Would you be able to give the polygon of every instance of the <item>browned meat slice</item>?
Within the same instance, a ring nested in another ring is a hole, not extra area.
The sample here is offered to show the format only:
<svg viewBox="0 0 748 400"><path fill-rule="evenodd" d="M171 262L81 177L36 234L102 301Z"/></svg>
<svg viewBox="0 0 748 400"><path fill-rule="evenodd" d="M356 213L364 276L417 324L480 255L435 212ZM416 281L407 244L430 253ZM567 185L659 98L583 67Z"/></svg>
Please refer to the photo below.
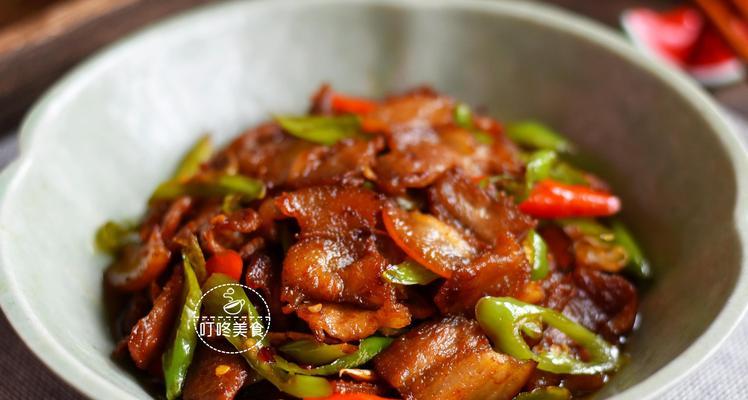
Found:
<svg viewBox="0 0 748 400"><path fill-rule="evenodd" d="M216 159L227 158L237 160L238 168L242 174L262 180L270 189L280 186L299 177L317 158L320 153L324 152L324 147L289 136L284 133L278 124L272 122L263 124L246 132L232 142L228 148L218 155Z"/></svg>
<svg viewBox="0 0 748 400"><path fill-rule="evenodd" d="M107 284L118 290L131 292L140 290L146 287L158 277L167 267L171 254L163 242L160 230L156 225L151 231L147 241L138 245L132 245L125 248L122 255L105 271L105 279Z"/></svg>
<svg viewBox="0 0 748 400"><path fill-rule="evenodd" d="M471 262L467 267L456 270L450 279L443 284L435 298L436 304L443 313L465 313L472 316L475 304L482 296L503 296L520 297L529 280L530 269L522 246L510 235L504 233L496 243L495 247Z"/></svg>
<svg viewBox="0 0 748 400"><path fill-rule="evenodd" d="M351 394L355 393L360 394L367 394L383 396L387 394L387 389L386 389L374 382L360 382L348 381L340 379L329 380L332 387L333 393L346 394Z"/></svg>
<svg viewBox="0 0 748 400"><path fill-rule="evenodd" d="M320 153L314 163L310 164L298 177L288 184L293 187L304 187L339 184L349 186L356 186L364 183L364 173L373 166L377 152L383 147L383 141L379 137L371 140L361 139L346 139Z"/></svg>
<svg viewBox="0 0 748 400"><path fill-rule="evenodd" d="M574 273L574 280L581 289L586 292L604 317L599 318L591 328L601 333L609 340L616 342L618 337L631 331L635 321L638 304L636 289L630 282L621 276L583 268L577 268Z"/></svg>
<svg viewBox="0 0 748 400"><path fill-rule="evenodd" d="M457 164L458 157L454 152L441 143L422 143L399 150L393 151L378 158L373 170L377 178L376 182L385 191L392 194L403 194L407 188L422 188L431 184L443 174Z"/></svg>
<svg viewBox="0 0 748 400"><path fill-rule="evenodd" d="M319 340L324 339L325 335L347 342L363 339L373 334L378 330L382 328L398 329L407 326L411 321L408 309L399 304L389 304L377 310L365 310L357 307L344 304L327 303L311 305L307 304L299 306L296 310L297 314L302 320L306 321Z"/></svg>
<svg viewBox="0 0 748 400"><path fill-rule="evenodd" d="M535 224L531 218L520 212L511 199L499 193L498 199L492 198L475 184L456 173L450 173L444 176L429 189L429 196L432 212L443 220L463 229L467 229L479 239L487 243L492 243L502 237L506 231L518 238L522 238Z"/></svg>
<svg viewBox="0 0 748 400"><path fill-rule="evenodd" d="M387 265L386 261L377 250L373 237L358 239L332 239L316 236L303 239L290 248L285 258L282 276L283 288L283 299L293 304L304 298L316 301L341 302L353 303L370 308L382 306L387 298L392 298L394 289L380 278Z"/></svg>
<svg viewBox="0 0 748 400"><path fill-rule="evenodd" d="M181 268L175 268L165 286L156 299L150 312L144 317L139 320L130 333L128 341L128 348L132 358L138 368L145 369L160 356L171 332L173 324L179 310L183 280L183 273Z"/></svg>
<svg viewBox="0 0 748 400"><path fill-rule="evenodd" d="M436 127L452 123L453 117L454 101L448 97L422 92L418 92L392 97L383 102L376 110L365 117L365 124L381 127L393 134L397 134L397 131L415 127Z"/></svg>
<svg viewBox="0 0 748 400"><path fill-rule="evenodd" d="M223 213L212 216L208 222L203 224L200 228L200 235L201 243L205 249L210 253L218 253L223 251L227 248L232 248L240 246L244 243L244 234L252 233L260 227L262 221L258 213L250 208L244 208L233 212L227 215Z"/></svg>
<svg viewBox="0 0 748 400"><path fill-rule="evenodd" d="M273 319L272 323L273 329L278 330L286 329L288 324L287 316L282 313L280 270L274 260L268 255L262 252L258 252L250 257L246 264L245 283L247 286L260 292L268 304Z"/></svg>
<svg viewBox="0 0 748 400"><path fill-rule="evenodd" d="M168 210L164 215L161 224L161 232L164 242L170 243L173 236L177 231L182 220L187 213L191 210L193 203L193 198L186 196L182 196L173 201Z"/></svg>
<svg viewBox="0 0 748 400"><path fill-rule="evenodd" d="M520 391L534 369L534 363L519 361L509 356L495 352L475 321L459 317L447 317L440 321L423 324L399 338L386 350L374 359L375 370L384 380L397 389L405 400L509 400Z"/></svg>
<svg viewBox="0 0 748 400"><path fill-rule="evenodd" d="M197 350L194 361L190 367L185 383L183 394L183 400L232 400L244 385L253 382L255 375L241 355L221 353L201 345Z"/></svg>
<svg viewBox="0 0 748 400"><path fill-rule="evenodd" d="M301 227L302 236L323 235L330 237L337 237L351 234L358 230L373 230L377 221L377 216L382 207L382 199L372 191L362 188L326 186L302 189L290 193L286 193L276 198L275 203L282 214L296 219Z"/></svg>

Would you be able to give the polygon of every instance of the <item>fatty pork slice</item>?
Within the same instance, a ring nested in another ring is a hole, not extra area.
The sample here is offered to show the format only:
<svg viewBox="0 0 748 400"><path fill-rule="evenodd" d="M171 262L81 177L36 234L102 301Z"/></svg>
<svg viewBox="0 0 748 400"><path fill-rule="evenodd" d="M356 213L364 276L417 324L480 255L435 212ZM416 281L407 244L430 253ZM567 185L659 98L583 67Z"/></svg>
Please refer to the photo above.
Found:
<svg viewBox="0 0 748 400"><path fill-rule="evenodd" d="M535 368L534 362L520 361L507 355L495 352L476 321L460 317L447 317L442 320L423 324L399 338L386 350L374 359L374 367L379 376L399 391L405 400L508 400L513 398L522 388Z"/></svg>
<svg viewBox="0 0 748 400"><path fill-rule="evenodd" d="M528 231L534 227L534 223L532 219L519 211L511 199L499 193L497 198L493 198L474 183L469 181L457 172L450 172L429 188L429 197L432 213L441 219L463 230L471 233L484 242L490 244L503 236L505 232L509 232L520 240Z"/></svg>
<svg viewBox="0 0 748 400"><path fill-rule="evenodd" d="M257 376L240 354L222 353L201 345L197 350L194 361L190 368L186 379L182 399L187 400L201 400L205 399L220 400L232 400L243 387L257 380Z"/></svg>
<svg viewBox="0 0 748 400"><path fill-rule="evenodd" d="M394 286L383 280L381 276L388 263L377 247L375 231L378 214L382 207L382 201L376 193L365 189L349 187L313 187L285 194L276 199L276 205L282 214L296 219L301 229L299 241L289 248L283 264L282 279L282 300L290 304L300 317L306 321L318 336L327 335L343 340L353 340L366 337L381 327L404 327L410 322L410 315L406 308L398 303Z"/></svg>
<svg viewBox="0 0 748 400"><path fill-rule="evenodd" d="M129 335L127 344L131 356L136 366L141 369L147 369L151 363L158 361L171 332L174 321L179 311L183 279L183 273L181 267L175 268L166 284L155 299L153 306L149 313L137 322Z"/></svg>
<svg viewBox="0 0 748 400"><path fill-rule="evenodd" d="M440 288L435 298L435 303L443 313L459 314L464 313L468 315L473 315L475 305L480 298L486 296L498 296L521 297L524 290L530 280L530 268L521 245L511 236L511 235L506 234L500 235L494 247L472 261L468 266L456 270L452 276Z"/></svg>

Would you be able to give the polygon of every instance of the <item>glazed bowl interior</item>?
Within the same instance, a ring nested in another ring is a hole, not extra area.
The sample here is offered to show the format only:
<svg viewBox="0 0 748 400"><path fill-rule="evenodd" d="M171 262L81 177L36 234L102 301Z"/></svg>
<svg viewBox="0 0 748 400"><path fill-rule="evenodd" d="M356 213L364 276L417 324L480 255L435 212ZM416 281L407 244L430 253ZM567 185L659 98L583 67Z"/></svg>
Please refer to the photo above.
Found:
<svg viewBox="0 0 748 400"><path fill-rule="evenodd" d="M221 143L274 112L303 112L311 92L324 81L345 92L375 96L425 83L487 111L502 120L534 117L562 130L594 159L599 171L624 199L624 216L643 243L655 268L655 279L642 294L640 326L627 345L630 361L596 397L644 398L655 394L708 354L733 325L746 303L746 279L743 271L744 217L746 166L744 151L703 95L681 77L641 60L617 38L588 22L526 2L380 1L317 0L301 2L241 2L216 5L169 21L118 44L76 70L49 93L28 118L22 130L22 158L2 177L7 185L0 216L3 276L0 288L4 309L29 346L54 370L81 391L95 398L146 398L150 397L133 377L108 357L114 345L105 322L101 280L106 258L94 252L91 235L102 221L139 216L152 189L169 174L182 152L202 133L211 132Z"/></svg>

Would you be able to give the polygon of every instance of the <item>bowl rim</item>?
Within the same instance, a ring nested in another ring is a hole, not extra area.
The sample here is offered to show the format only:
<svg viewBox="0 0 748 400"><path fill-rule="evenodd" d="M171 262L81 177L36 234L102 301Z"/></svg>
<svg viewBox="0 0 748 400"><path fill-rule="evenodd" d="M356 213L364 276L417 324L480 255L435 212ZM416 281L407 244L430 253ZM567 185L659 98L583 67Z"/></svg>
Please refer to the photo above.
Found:
<svg viewBox="0 0 748 400"><path fill-rule="evenodd" d="M281 9L285 7L314 7L324 5L382 5L407 10L432 9L475 11L493 15L507 15L550 27L599 46L657 78L698 111L715 133L735 169L736 181L736 194L734 222L743 252L748 248L748 153L743 143L716 104L698 87L681 73L666 65L652 61L639 53L620 36L601 24L553 6L518 0L491 1L479 0L304 0L256 0L251 2L233 1L204 5L158 22L125 37L88 58L59 80L37 101L22 123L19 132L19 157L0 174L0 222L9 211L5 198L22 179L31 162L31 150L45 121L55 117L56 103L74 94L88 83L93 71L103 68L142 43L171 31L179 31L200 20L210 20L226 12ZM0 240L0 304L10 323L32 352L55 374L81 393L93 398L132 399L132 394L98 374L70 353L48 333L47 329L34 313L14 279L14 272L5 259L4 240ZM722 309L703 334L681 353L649 377L616 395L618 399L652 399L677 383L716 351L740 321L748 304L748 261L743 253L741 257L741 269L732 291Z"/></svg>

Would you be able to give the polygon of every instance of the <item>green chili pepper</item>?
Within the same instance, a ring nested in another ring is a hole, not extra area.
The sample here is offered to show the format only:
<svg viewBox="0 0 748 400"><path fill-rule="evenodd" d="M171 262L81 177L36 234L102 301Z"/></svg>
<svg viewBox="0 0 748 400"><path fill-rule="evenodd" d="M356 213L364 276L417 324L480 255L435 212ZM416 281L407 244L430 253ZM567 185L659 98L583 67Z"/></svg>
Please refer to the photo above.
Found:
<svg viewBox="0 0 748 400"><path fill-rule="evenodd" d="M304 116L300 117L292 116L274 116L275 120L279 123L284 130L290 134L304 140L329 146L334 144L343 139L357 137L366 137L362 132L360 128L360 122L357 116L348 114L340 116Z"/></svg>
<svg viewBox="0 0 748 400"><path fill-rule="evenodd" d="M106 221L97 231L95 237L95 245L98 250L104 252L111 254L115 254L128 244L137 242L138 240L136 225L129 223L119 223L112 221Z"/></svg>
<svg viewBox="0 0 748 400"><path fill-rule="evenodd" d="M203 283L207 278L206 262L201 248L200 247L197 237L193 234L189 235L186 243L181 243L183 248L183 257L186 257L195 273L198 282Z"/></svg>
<svg viewBox="0 0 748 400"><path fill-rule="evenodd" d="M159 185L151 197L150 201L158 200L171 199L185 195L200 197L218 197L233 194L241 195L246 199L250 200L264 197L265 193L265 186L261 181L240 175L218 175L207 181L194 181L182 182L175 180L170 180Z"/></svg>
<svg viewBox="0 0 748 400"><path fill-rule="evenodd" d="M174 173L173 178L178 181L183 181L193 176L199 169L200 165L210 159L213 152L213 148L211 139L209 135L204 135L198 139L198 140L193 146L185 155Z"/></svg>
<svg viewBox="0 0 748 400"><path fill-rule="evenodd" d="M615 370L619 365L619 349L608 343L599 336L554 310L522 302L513 298L505 297L483 297L476 305L476 318L483 329L492 341L496 350L508 354L521 360L532 360L538 363L537 368L541 370L559 374L595 374ZM591 361L586 362L576 359L569 354L561 351L534 353L524 340L522 333L522 326L527 321L538 317L545 323L559 330L586 350Z"/></svg>
<svg viewBox="0 0 748 400"><path fill-rule="evenodd" d="M297 397L304 398L326 397L332 393L331 385L326 379L319 377L300 375L287 372L277 367L277 363L262 360L259 356L260 349L268 346L266 339L261 336L252 336L248 338L228 334L223 337L238 350L242 351L242 355L248 363L260 376L276 386L279 390ZM220 285L235 284L239 283L224 274L213 273L204 284L205 296L203 302L207 315L230 317L223 308L226 302L225 294L242 304L242 312L247 314L250 321L258 321L259 314L249 300L243 290L233 290L233 294L228 292L233 287Z"/></svg>
<svg viewBox="0 0 748 400"><path fill-rule="evenodd" d="M567 400L571 399L571 394L568 389L560 387L551 386L547 386L534 389L530 392L523 392L515 396L513 400Z"/></svg>
<svg viewBox="0 0 748 400"><path fill-rule="evenodd" d="M282 352L296 361L305 364L317 366L321 365L328 364L350 353L345 351L351 345L345 344L329 344L321 343L311 340L296 340L298 341L289 342L278 348Z"/></svg>
<svg viewBox="0 0 748 400"><path fill-rule="evenodd" d="M355 368L366 363L372 359L391 344L394 339L382 337L369 337L360 341L358 351L339 358L329 364L320 366L313 368L304 368L296 364L290 362L278 356L275 357L276 365L280 368L288 372L303 375L312 375L316 376L331 375L338 373L340 370L345 369Z"/></svg>
<svg viewBox="0 0 748 400"><path fill-rule="evenodd" d="M493 142L493 137L489 134L475 128L472 112L469 106L463 103L460 103L455 106L453 118L456 124L461 127L470 131L478 142L485 145L491 145Z"/></svg>
<svg viewBox="0 0 748 400"><path fill-rule="evenodd" d="M548 150L541 150L531 154L526 165L525 182L526 180L526 189L528 193L537 182L550 177L552 171L559 158L554 151Z"/></svg>
<svg viewBox="0 0 748 400"><path fill-rule="evenodd" d="M472 112L470 108L467 104L463 103L459 103L455 106L453 118L456 124L461 127L465 129L474 129L473 121Z"/></svg>
<svg viewBox="0 0 748 400"><path fill-rule="evenodd" d="M536 121L526 121L507 125L506 132L508 137L516 143L522 146L537 149L553 150L559 152L566 153L570 153L574 152L574 148L570 142L561 135L548 127Z"/></svg>
<svg viewBox="0 0 748 400"><path fill-rule="evenodd" d="M411 260L407 260L402 263L389 268L383 272L382 276L387 282L404 285L426 285L439 278L439 276L416 262Z"/></svg>
<svg viewBox="0 0 748 400"><path fill-rule="evenodd" d="M550 178L556 181L563 183L575 185L584 185L588 187L589 183L584 172L568 163L563 161L558 161L550 172Z"/></svg>
<svg viewBox="0 0 748 400"><path fill-rule="evenodd" d="M546 243L540 235L532 229L528 233L523 243L524 248L529 262L531 266L531 280L542 280L547 276L549 272L548 251Z"/></svg>
<svg viewBox="0 0 748 400"><path fill-rule="evenodd" d="M611 224L612 230L615 236L616 243L623 247L629 258L629 262L626 267L626 270L635 276L640 279L647 279L651 277L651 267L648 261L645 257L640 247L624 224L618 220L613 220Z"/></svg>
<svg viewBox="0 0 748 400"><path fill-rule="evenodd" d="M172 345L163 353L162 360L167 399L171 400L179 397L190 365L192 361L197 343L197 334L195 328L195 323L199 317L200 307L200 302L202 294L199 283L187 254L183 252L183 269L185 278L182 293L182 309L173 337Z"/></svg>

